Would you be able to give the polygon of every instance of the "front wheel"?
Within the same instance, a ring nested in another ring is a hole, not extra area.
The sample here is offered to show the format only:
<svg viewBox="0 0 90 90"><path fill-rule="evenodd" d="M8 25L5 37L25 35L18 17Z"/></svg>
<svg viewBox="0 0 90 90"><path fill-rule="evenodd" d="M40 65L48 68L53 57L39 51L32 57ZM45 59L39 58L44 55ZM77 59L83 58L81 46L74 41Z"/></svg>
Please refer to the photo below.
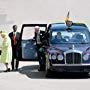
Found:
<svg viewBox="0 0 90 90"><path fill-rule="evenodd" d="M89 76L89 72L84 72L85 77L86 76Z"/></svg>

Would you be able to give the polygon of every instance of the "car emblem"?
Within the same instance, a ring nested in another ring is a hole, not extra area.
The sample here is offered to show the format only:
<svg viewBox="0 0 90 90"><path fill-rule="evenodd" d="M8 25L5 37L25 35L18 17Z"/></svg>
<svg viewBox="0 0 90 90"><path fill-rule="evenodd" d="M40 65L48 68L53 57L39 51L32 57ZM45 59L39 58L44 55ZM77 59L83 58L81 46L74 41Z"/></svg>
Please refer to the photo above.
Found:
<svg viewBox="0 0 90 90"><path fill-rule="evenodd" d="M69 47L69 49L73 49L74 51L75 46L73 45Z"/></svg>
<svg viewBox="0 0 90 90"><path fill-rule="evenodd" d="M76 46L72 45L72 49L76 48L74 47Z"/></svg>

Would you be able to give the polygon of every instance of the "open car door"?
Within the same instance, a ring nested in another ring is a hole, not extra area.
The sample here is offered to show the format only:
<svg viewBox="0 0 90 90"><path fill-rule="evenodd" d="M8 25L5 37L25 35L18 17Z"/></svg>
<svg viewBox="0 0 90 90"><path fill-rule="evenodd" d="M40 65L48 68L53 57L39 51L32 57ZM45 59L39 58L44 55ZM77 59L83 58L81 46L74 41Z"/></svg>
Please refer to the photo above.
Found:
<svg viewBox="0 0 90 90"><path fill-rule="evenodd" d="M20 44L19 47L20 45L19 50L19 55L20 59L18 60L24 61L28 61L37 60L38 59L37 54L37 50L36 49L37 45L36 47L36 41L34 39L35 31L34 27L37 26L41 27L40 28L40 32L41 31L45 32L47 28L47 24L23 24L21 30L20 40Z"/></svg>

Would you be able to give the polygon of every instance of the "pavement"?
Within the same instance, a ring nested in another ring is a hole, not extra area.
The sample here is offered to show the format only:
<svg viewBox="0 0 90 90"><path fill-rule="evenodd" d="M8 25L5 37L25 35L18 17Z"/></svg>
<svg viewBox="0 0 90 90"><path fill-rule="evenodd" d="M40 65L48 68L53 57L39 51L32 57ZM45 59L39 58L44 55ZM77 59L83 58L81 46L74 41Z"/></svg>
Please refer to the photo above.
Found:
<svg viewBox="0 0 90 90"><path fill-rule="evenodd" d="M38 68L39 66L38 62L20 62L19 69L19 71L3 72L4 69L5 71L5 66L2 64L0 64L0 90L90 90L90 76L86 76L80 75L69 73L70 74L65 73L63 74L56 72L57 73L53 72L53 75L52 73L51 78L46 78L45 76L45 72L38 72Z"/></svg>

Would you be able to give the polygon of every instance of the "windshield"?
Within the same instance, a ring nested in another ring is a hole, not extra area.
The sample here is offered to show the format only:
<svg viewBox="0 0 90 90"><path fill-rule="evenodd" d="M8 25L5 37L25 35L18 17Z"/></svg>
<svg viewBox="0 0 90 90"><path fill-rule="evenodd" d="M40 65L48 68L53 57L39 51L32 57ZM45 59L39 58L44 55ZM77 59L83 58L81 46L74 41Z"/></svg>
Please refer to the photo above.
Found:
<svg viewBox="0 0 90 90"><path fill-rule="evenodd" d="M54 44L67 43L89 43L90 41L88 40L90 40L89 36L89 32L86 30L73 30L69 31L65 30L54 30L56 31L52 31L51 36L51 43Z"/></svg>

